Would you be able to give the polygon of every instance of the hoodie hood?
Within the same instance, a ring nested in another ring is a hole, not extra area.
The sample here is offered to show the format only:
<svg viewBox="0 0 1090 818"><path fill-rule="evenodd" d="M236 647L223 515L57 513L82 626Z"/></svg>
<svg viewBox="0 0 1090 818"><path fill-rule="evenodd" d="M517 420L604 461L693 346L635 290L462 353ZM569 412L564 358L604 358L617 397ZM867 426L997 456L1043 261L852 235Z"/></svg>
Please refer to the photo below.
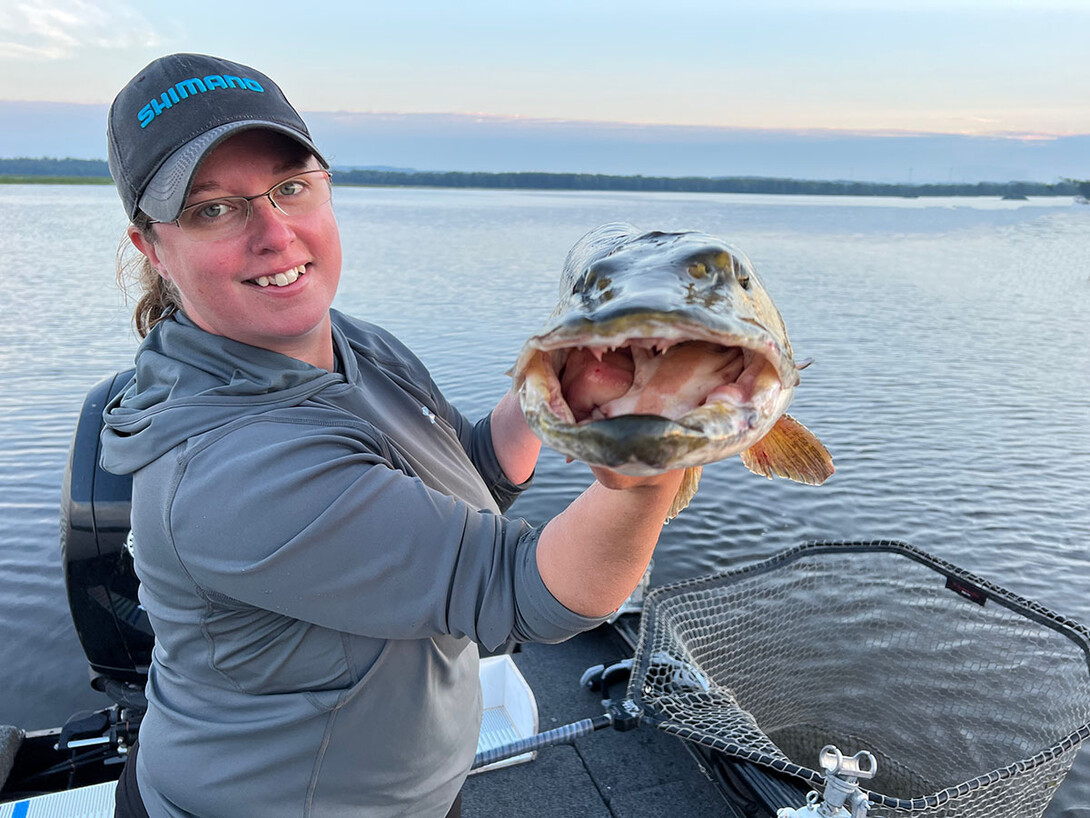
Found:
<svg viewBox="0 0 1090 818"><path fill-rule="evenodd" d="M329 385L345 382L343 377L282 354L205 332L180 312L153 327L137 352L135 374L125 388L105 407L102 437L102 467L113 474L127 474L142 468L192 436L215 429L246 415L298 405ZM334 346L341 361L351 360L347 341L337 324L341 316L332 310Z"/></svg>

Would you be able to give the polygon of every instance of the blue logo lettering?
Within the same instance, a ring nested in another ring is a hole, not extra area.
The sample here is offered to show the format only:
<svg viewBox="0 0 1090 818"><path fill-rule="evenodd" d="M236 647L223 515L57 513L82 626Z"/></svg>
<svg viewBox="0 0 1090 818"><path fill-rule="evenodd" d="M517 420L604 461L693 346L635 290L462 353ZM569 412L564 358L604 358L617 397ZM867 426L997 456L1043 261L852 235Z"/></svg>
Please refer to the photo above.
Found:
<svg viewBox="0 0 1090 818"><path fill-rule="evenodd" d="M234 89L246 90L259 93L264 93L263 87L256 80L229 75L212 75L202 78L191 78L177 83L160 94L158 99L154 98L137 113L141 128L145 128L157 117L188 98L200 94L217 90Z"/></svg>
<svg viewBox="0 0 1090 818"><path fill-rule="evenodd" d="M152 99L150 103L156 116L160 114L164 111L172 107L172 103L165 91L161 96L160 100Z"/></svg>
<svg viewBox="0 0 1090 818"><path fill-rule="evenodd" d="M175 87L183 99L200 92L202 93L207 90L205 83L199 79L195 78L177 83Z"/></svg>

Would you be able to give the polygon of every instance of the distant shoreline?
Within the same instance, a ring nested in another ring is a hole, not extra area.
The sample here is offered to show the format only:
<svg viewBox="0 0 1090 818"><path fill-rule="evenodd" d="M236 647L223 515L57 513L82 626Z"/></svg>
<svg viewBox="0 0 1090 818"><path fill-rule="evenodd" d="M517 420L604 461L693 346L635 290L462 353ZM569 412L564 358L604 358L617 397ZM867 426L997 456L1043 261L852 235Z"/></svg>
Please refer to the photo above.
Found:
<svg viewBox="0 0 1090 818"><path fill-rule="evenodd" d="M905 198L978 197L1024 200L1030 197L1078 197L1080 193L1077 187L1048 186L1045 190L1032 189L1010 193L1000 184L997 189L980 189L984 187L991 188L992 184L957 186L943 185L941 190L913 192L902 190L907 186L891 186L897 191L875 190L874 185L854 183L838 186L834 183L819 183L819 190L762 189L758 186L750 186L745 190L712 190L696 187L632 187L580 185L446 184L429 181L357 181L345 178L347 173L335 171L336 185L342 187L424 188L440 189L519 190L594 192L654 192L789 195L859 196ZM0 175L0 185L113 185L111 177L51 176Z"/></svg>
<svg viewBox="0 0 1090 818"><path fill-rule="evenodd" d="M405 187L621 192L738 193L753 194L900 197L996 197L1015 200L1036 197L1090 196L1090 181L1064 179L1056 183L1004 182L903 184L893 183L812 180L768 177L665 177L634 175L629 176L581 173L424 171L334 168L335 183L342 186ZM106 163L100 160L21 158L0 160L0 184L112 184Z"/></svg>
<svg viewBox="0 0 1090 818"><path fill-rule="evenodd" d="M56 185L64 184L87 185L94 185L113 184L113 180L109 177L60 176L6 175L0 175L0 184L33 184Z"/></svg>

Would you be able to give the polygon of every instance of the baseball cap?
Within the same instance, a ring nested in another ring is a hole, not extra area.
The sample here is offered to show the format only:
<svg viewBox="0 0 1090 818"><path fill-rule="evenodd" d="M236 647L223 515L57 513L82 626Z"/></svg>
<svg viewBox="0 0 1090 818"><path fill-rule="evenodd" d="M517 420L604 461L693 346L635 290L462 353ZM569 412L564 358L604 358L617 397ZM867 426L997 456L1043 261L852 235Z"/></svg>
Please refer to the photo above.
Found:
<svg viewBox="0 0 1090 818"><path fill-rule="evenodd" d="M279 132L300 142L328 169L328 164L314 145L305 123L277 85L266 75L248 66L207 55L182 53L161 57L144 68L119 92L109 110L107 130L109 168L130 220L140 210L156 221L169 222L177 218L184 204L195 173L204 157L225 139L244 130L262 128Z"/></svg>

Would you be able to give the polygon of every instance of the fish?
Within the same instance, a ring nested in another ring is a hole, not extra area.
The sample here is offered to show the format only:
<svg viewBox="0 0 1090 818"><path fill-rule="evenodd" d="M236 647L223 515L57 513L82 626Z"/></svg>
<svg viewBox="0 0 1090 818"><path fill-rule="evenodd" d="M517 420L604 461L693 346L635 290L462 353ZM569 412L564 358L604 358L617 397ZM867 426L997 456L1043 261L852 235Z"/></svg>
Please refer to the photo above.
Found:
<svg viewBox="0 0 1090 818"><path fill-rule="evenodd" d="M684 467L686 473L666 519L674 518L696 495L703 466L738 454L748 470L771 479L775 476L810 485L822 485L836 470L830 453L813 433L786 413L806 364L796 364L783 318L747 256L723 239L697 231L644 231L626 223L608 223L588 232L568 251L560 281L560 300L542 328L524 343L509 374L530 430L545 444L568 458L642 477Z"/></svg>

